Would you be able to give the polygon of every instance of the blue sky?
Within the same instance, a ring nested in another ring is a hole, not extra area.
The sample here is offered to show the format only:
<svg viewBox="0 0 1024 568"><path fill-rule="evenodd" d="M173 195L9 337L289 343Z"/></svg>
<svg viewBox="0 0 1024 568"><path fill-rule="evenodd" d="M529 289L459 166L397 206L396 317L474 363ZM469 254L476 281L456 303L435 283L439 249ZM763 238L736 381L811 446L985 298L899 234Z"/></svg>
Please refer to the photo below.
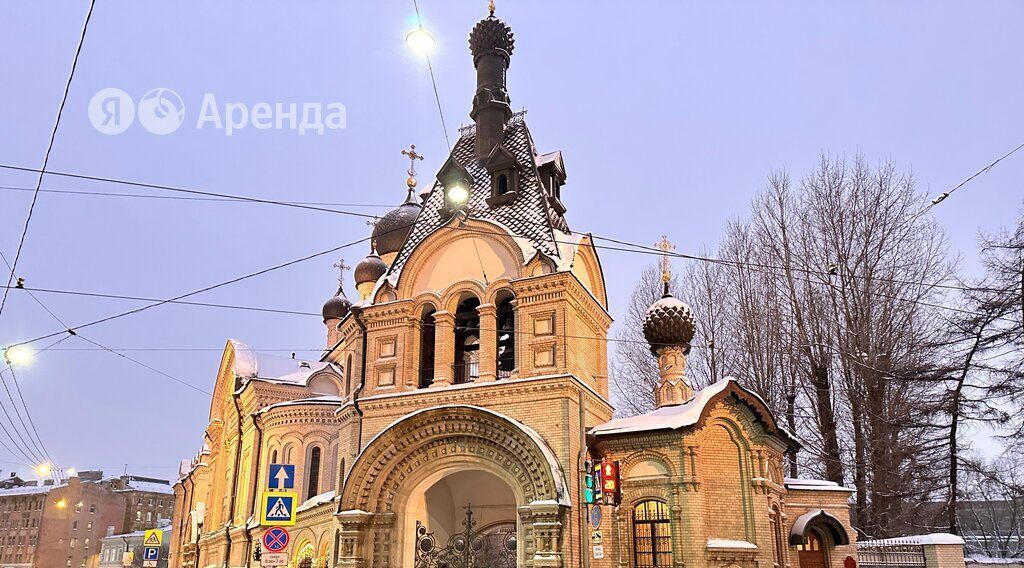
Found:
<svg viewBox="0 0 1024 568"><path fill-rule="evenodd" d="M1024 113L1021 108L1024 4L1012 2L556 2L498 0L498 15L512 26L518 39L508 78L513 106L529 108L527 118L540 152L562 149L569 177L563 192L571 227L647 244L667 232L685 253L716 242L726 220L740 216L772 170L785 167L798 177L814 165L821 153L893 160L932 195L947 189L1024 140ZM446 148L425 63L406 48L403 37L415 22L411 2L150 2L98 0L48 167L53 170L283 200L386 204L402 201L406 162L398 151L412 143L428 157L418 167L427 181L444 160ZM369 231L362 219L258 205L42 194L38 202L18 270L31 286L166 298L362 237ZM75 338L41 355L18 375L43 440L60 465L173 476L177 462L197 450L209 408L209 398ZM82 1L0 3L0 164L39 168L88 3ZM162 371L210 391L224 341L230 336L281 355L322 348L325 332L318 318L167 305L83 331L83 335L126 353ZM1021 209L1024 155L1015 155L934 209L969 275L976 271L976 234L1013 223ZM450 137L467 118L475 79L466 43L467 32L485 12L486 1L420 1L423 20L439 41L433 62ZM194 128L202 101L209 92L221 103L344 103L348 128L319 135L249 127L228 137L223 130ZM316 312L335 287L335 256L307 262L194 298L209 301ZM186 118L178 132L157 137L136 124L120 135L101 135L89 123L87 109L93 93L112 86L137 99L156 86L173 89L184 99ZM47 333L60 327L20 291L0 316L0 345ZM139 304L122 301L39 295L58 316L74 326ZM603 258L614 315L621 312L636 274L651 258L605 251ZM31 193L0 189L0 250L13 259ZM144 193L145 189L47 176L43 188ZM0 170L0 186L32 187L34 175ZM25 469L12 456L0 456L0 470ZM366 252L359 247L342 254L352 265Z"/></svg>

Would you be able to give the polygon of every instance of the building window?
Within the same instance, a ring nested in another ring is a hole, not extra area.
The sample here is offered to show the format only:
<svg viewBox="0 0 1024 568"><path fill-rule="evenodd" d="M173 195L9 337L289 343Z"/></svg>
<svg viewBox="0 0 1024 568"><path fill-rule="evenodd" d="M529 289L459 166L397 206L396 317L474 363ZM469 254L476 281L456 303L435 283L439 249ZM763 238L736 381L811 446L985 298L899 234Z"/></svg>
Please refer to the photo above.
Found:
<svg viewBox="0 0 1024 568"><path fill-rule="evenodd" d="M509 296L499 302L496 309L497 329L497 366L498 378L509 378L515 368L515 341L516 337L515 320L515 313L513 305L513 297Z"/></svg>
<svg viewBox="0 0 1024 568"><path fill-rule="evenodd" d="M93 526L93 522L91 521L90 520L87 524L86 529L90 531L92 530Z"/></svg>
<svg viewBox="0 0 1024 568"><path fill-rule="evenodd" d="M94 504L90 504L89 511L89 513L94 514L95 514L96 510L96 505Z"/></svg>
<svg viewBox="0 0 1024 568"><path fill-rule="evenodd" d="M147 512L146 515L146 520L147 522L151 522L152 520L152 512Z"/></svg>
<svg viewBox="0 0 1024 568"><path fill-rule="evenodd" d="M77 531L78 529L78 521L76 520L74 521L72 521L72 529L73 531Z"/></svg>
<svg viewBox="0 0 1024 568"><path fill-rule="evenodd" d="M141 521L142 519L142 512L140 511L136 511L136 521Z"/></svg>
<svg viewBox="0 0 1024 568"><path fill-rule="evenodd" d="M634 568L666 567L672 565L671 536L671 528L669 510L666 504L659 501L649 500L640 503L633 508L633 536Z"/></svg>
<svg viewBox="0 0 1024 568"><path fill-rule="evenodd" d="M353 367L352 369L353 361L352 356L350 353L347 357L345 366L344 370L345 374L346 386L346 395L351 397L353 389L352 379L353 375Z"/></svg>
<svg viewBox="0 0 1024 568"><path fill-rule="evenodd" d="M497 195L503 195L509 192L509 182L508 177L505 173L498 175L497 182Z"/></svg>
<svg viewBox="0 0 1024 568"><path fill-rule="evenodd" d="M308 473L307 491L306 500L318 494L321 460L321 449L318 445L311 449L310 456L309 465L307 469Z"/></svg>
<svg viewBox="0 0 1024 568"><path fill-rule="evenodd" d="M784 560L784 544L781 527L781 514L778 507L773 506L769 518L774 547L774 566L777 568L783 568L785 563Z"/></svg>
<svg viewBox="0 0 1024 568"><path fill-rule="evenodd" d="M77 544L77 538L71 538L69 542L69 548L76 548Z"/></svg>
<svg viewBox="0 0 1024 568"><path fill-rule="evenodd" d="M435 311L432 306L427 306L422 316L420 323L420 361L419 388L427 388L433 383L434 375L435 347Z"/></svg>
<svg viewBox="0 0 1024 568"><path fill-rule="evenodd" d="M89 548L90 540L89 538L85 538L83 541L83 548L87 549Z"/></svg>
<svg viewBox="0 0 1024 568"><path fill-rule="evenodd" d="M270 460L270 464L274 464L278 463L278 450L274 449L271 453Z"/></svg>
<svg viewBox="0 0 1024 568"><path fill-rule="evenodd" d="M455 316L455 332L454 383L459 384L472 382L479 377L480 322L479 315L477 309L481 302L476 298L471 296L459 303Z"/></svg>
<svg viewBox="0 0 1024 568"><path fill-rule="evenodd" d="M75 511L76 513L80 513L81 512L83 507L83 503L82 502L78 502L75 507Z"/></svg>

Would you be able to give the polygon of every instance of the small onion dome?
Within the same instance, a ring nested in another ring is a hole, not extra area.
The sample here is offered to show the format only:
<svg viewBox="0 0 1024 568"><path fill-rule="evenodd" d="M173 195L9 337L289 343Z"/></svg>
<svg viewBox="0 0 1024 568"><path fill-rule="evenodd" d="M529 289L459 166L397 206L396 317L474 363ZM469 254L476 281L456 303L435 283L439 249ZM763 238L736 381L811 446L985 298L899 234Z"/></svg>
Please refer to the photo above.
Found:
<svg viewBox="0 0 1024 568"><path fill-rule="evenodd" d="M509 26L492 15L478 22L471 32L469 39L470 50L475 60L482 55L496 51L507 60L511 55L514 48L514 34Z"/></svg>
<svg viewBox="0 0 1024 568"><path fill-rule="evenodd" d="M388 266L375 251L370 251L372 252L355 266L354 273L354 277L357 288L360 284L370 283L374 283L387 272Z"/></svg>
<svg viewBox="0 0 1024 568"><path fill-rule="evenodd" d="M375 243L378 254L384 255L396 253L400 250L410 232L417 217L421 210L421 205L417 200L412 185L409 190L407 198L403 204L384 215L376 224L372 232L372 238Z"/></svg>
<svg viewBox="0 0 1024 568"><path fill-rule="evenodd" d="M695 319L691 308L685 303L671 295L666 291L662 298L653 303L647 311L643 325L643 331L645 338L651 346L652 352L663 346L680 346L684 348L684 352L689 353L690 344L695 334Z"/></svg>
<svg viewBox="0 0 1024 568"><path fill-rule="evenodd" d="M325 321L332 319L342 319L348 314L352 306L352 304L345 295L342 286L339 286L338 292L324 303L322 310L322 314Z"/></svg>

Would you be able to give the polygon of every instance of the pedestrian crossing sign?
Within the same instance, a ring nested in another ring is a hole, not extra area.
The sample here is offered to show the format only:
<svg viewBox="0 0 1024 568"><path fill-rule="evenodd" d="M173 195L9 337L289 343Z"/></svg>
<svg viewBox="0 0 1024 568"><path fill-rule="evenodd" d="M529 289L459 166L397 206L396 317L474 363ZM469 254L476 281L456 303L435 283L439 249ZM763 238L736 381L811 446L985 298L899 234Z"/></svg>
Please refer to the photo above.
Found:
<svg viewBox="0 0 1024 568"><path fill-rule="evenodd" d="M263 494L261 512L261 526L291 526L296 524L295 516L298 497L297 493L285 491L286 492L268 492Z"/></svg>
<svg viewBox="0 0 1024 568"><path fill-rule="evenodd" d="M163 531L158 529L154 529L145 531L143 546L146 547L160 547L162 543Z"/></svg>

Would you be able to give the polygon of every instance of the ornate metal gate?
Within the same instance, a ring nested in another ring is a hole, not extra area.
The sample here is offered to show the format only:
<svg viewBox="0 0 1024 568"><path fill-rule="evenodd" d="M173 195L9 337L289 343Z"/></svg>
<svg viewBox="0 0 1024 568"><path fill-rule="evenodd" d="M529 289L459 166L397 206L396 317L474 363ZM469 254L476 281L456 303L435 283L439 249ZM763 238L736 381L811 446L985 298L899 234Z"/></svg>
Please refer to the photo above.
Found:
<svg viewBox="0 0 1024 568"><path fill-rule="evenodd" d="M451 536L444 547L439 546L434 537L419 520L416 524L416 537L415 568L515 568L517 555L516 528L514 522L482 531L477 530L471 507L467 506L466 517L462 522L464 530Z"/></svg>

